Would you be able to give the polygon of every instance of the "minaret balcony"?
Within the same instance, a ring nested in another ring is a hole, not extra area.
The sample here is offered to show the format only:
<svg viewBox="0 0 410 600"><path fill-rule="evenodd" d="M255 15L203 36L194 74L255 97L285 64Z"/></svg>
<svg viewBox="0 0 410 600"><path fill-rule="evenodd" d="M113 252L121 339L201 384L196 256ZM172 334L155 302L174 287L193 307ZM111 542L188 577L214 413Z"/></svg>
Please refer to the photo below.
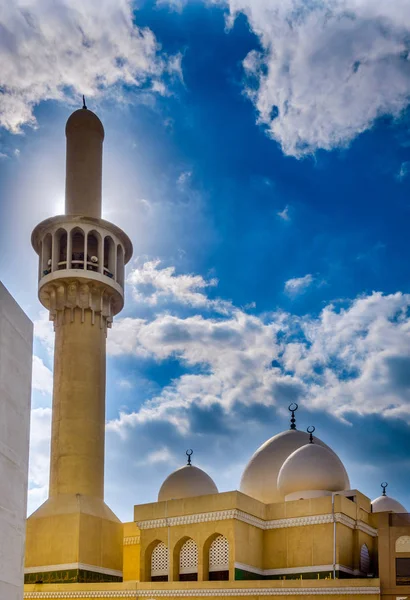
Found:
<svg viewBox="0 0 410 600"><path fill-rule="evenodd" d="M122 309L124 302L124 272L125 266L132 254L132 244L128 237L121 229L107 221L98 218L78 216L57 216L44 221L35 228L32 235L32 244L39 257L39 297L44 306L49 308L47 299L54 288L61 283L68 284L77 281L81 283L88 283L94 288L105 289L112 299L113 316Z"/></svg>

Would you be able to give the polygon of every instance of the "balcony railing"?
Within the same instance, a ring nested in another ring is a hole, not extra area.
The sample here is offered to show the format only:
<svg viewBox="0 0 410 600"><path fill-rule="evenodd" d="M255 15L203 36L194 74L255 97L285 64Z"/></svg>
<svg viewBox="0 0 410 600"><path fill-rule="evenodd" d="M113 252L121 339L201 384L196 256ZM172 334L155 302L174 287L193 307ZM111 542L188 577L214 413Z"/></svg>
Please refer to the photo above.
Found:
<svg viewBox="0 0 410 600"><path fill-rule="evenodd" d="M86 269L91 271L98 272L100 271L99 265L98 261L93 260L92 261L88 255L85 262L83 253L72 253L71 268L76 269L84 270L84 265L86 265ZM57 263L57 270L63 270L67 269L67 260L62 260ZM103 274L110 278L114 277L113 273L106 267L104 265L103 270ZM50 263L47 269L43 270L43 276L47 275L52 272L51 265L51 260L48 262Z"/></svg>

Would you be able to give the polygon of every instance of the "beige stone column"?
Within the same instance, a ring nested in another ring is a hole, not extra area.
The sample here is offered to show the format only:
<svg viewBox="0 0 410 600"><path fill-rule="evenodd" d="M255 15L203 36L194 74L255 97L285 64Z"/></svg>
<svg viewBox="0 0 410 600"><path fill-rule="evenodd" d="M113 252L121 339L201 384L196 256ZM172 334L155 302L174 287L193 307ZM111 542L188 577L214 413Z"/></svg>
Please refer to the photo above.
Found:
<svg viewBox="0 0 410 600"><path fill-rule="evenodd" d="M50 497L60 494L83 494L103 498L104 484L104 447L105 401L106 341L106 329L100 326L100 318L93 325L91 310L72 309L65 308L64 313L58 316L55 331L54 378L50 478Z"/></svg>

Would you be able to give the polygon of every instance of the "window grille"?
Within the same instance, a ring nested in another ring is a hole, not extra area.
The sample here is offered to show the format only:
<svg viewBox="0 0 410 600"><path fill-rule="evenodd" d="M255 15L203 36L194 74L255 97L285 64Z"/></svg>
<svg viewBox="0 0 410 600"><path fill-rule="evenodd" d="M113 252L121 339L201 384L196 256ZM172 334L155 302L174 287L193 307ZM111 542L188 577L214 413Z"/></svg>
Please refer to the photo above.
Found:
<svg viewBox="0 0 410 600"><path fill-rule="evenodd" d="M198 569L198 549L197 545L194 540L188 539L181 548L180 553L180 566L179 573L182 574L197 573Z"/></svg>
<svg viewBox="0 0 410 600"><path fill-rule="evenodd" d="M400 536L396 541L395 547L396 553L409 552L410 554L410 536Z"/></svg>
<svg viewBox="0 0 410 600"><path fill-rule="evenodd" d="M366 544L363 544L361 548L360 555L360 571L365 574L368 574L370 571L370 556L368 548Z"/></svg>
<svg viewBox="0 0 410 600"><path fill-rule="evenodd" d="M156 545L152 553L151 558L151 576L154 577L168 575L169 555L168 547L162 542Z"/></svg>
<svg viewBox="0 0 410 600"><path fill-rule="evenodd" d="M212 542L210 547L209 554L209 571L222 571L229 570L229 542L224 536L220 535Z"/></svg>

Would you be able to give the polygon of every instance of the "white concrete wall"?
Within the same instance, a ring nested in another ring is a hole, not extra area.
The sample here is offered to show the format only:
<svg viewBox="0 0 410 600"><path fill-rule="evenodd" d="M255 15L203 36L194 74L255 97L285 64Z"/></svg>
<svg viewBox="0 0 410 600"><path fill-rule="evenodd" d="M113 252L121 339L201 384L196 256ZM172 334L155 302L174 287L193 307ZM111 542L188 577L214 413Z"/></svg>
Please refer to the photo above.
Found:
<svg viewBox="0 0 410 600"><path fill-rule="evenodd" d="M30 412L33 325L0 281L0 600L21 600L23 596L25 524L27 500L28 465Z"/></svg>

